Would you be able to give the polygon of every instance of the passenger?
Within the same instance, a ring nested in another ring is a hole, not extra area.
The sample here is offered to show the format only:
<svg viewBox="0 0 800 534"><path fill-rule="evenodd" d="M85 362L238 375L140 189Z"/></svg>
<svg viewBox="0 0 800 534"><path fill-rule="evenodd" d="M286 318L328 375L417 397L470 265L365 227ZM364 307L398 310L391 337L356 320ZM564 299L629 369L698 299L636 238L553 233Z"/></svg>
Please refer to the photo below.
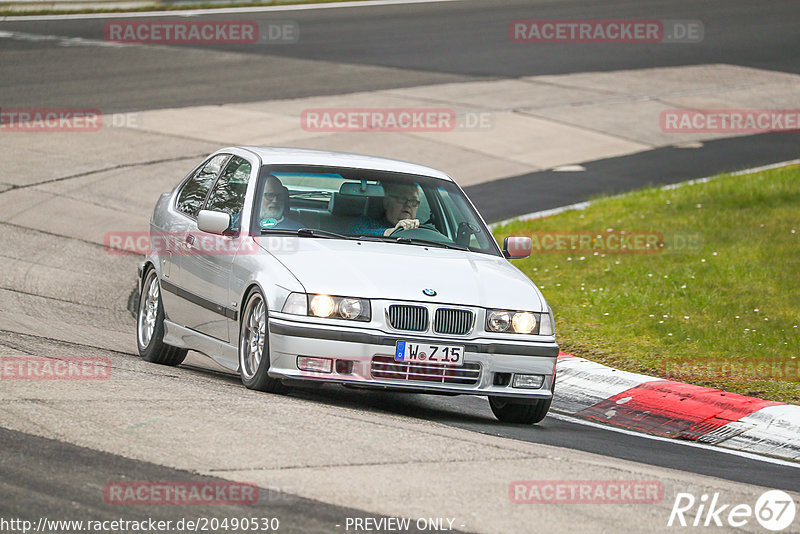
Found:
<svg viewBox="0 0 800 534"><path fill-rule="evenodd" d="M415 184L407 184L387 183L383 185L385 195L383 201L384 214L378 219L371 217L362 217L354 222L349 229L350 233L356 235L379 235L388 236L400 229L405 229L419 228L420 222L416 217L417 210L420 204L420 196L418 188Z"/></svg>
<svg viewBox="0 0 800 534"><path fill-rule="evenodd" d="M289 191L276 176L269 174L266 181L260 205L260 211L259 215L260 227L266 229L272 228L297 230L304 226L300 223L288 217Z"/></svg>

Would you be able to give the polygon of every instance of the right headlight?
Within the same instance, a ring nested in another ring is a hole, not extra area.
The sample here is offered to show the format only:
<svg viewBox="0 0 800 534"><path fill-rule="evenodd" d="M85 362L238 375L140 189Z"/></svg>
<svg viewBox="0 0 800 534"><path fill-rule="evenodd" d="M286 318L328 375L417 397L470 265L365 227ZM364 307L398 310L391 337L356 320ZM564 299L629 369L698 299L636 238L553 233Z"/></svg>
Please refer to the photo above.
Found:
<svg viewBox="0 0 800 534"><path fill-rule="evenodd" d="M283 312L299 315L305 315L323 318L342 319L369 322L371 315L371 307L368 299L353 297L332 296L325 294L290 293L282 309Z"/></svg>
<svg viewBox="0 0 800 534"><path fill-rule="evenodd" d="M491 332L516 334L553 335L554 330L552 316L547 313L493 309L487 310L486 323L486 331Z"/></svg>

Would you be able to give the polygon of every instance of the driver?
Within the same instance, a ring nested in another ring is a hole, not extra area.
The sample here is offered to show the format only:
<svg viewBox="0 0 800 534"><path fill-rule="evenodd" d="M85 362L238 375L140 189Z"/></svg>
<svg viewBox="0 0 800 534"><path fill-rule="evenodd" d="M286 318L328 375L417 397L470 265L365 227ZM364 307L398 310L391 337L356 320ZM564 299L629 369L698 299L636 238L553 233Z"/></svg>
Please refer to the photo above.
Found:
<svg viewBox="0 0 800 534"><path fill-rule="evenodd" d="M388 236L399 229L407 230L420 227L420 222L416 217L417 210L420 204L420 196L418 188L415 184L384 183L383 186L385 195L383 200L384 214L380 219L369 217L363 217L355 221L350 228L351 233L357 235L379 235Z"/></svg>

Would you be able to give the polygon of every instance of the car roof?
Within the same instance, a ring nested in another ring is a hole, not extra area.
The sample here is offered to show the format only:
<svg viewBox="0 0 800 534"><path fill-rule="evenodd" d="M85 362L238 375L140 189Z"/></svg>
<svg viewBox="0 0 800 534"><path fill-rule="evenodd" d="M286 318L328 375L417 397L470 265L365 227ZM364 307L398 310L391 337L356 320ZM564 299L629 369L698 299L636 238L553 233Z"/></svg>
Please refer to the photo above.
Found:
<svg viewBox="0 0 800 534"><path fill-rule="evenodd" d="M373 156L335 151L282 147L246 146L235 147L249 151L259 156L263 164L267 165L276 164L316 165L376 170L422 175L453 181L448 175L438 170L425 166L409 162ZM219 152L222 152L230 149L224 149Z"/></svg>

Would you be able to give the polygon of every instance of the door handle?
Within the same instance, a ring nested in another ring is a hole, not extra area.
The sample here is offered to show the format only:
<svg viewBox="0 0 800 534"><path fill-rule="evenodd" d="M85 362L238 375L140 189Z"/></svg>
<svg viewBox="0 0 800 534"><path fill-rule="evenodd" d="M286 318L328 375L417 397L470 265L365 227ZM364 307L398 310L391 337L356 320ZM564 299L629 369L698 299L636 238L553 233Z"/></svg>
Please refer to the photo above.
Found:
<svg viewBox="0 0 800 534"><path fill-rule="evenodd" d="M192 249L194 248L195 240L195 236L191 234L189 234L186 238L185 242L188 249Z"/></svg>

